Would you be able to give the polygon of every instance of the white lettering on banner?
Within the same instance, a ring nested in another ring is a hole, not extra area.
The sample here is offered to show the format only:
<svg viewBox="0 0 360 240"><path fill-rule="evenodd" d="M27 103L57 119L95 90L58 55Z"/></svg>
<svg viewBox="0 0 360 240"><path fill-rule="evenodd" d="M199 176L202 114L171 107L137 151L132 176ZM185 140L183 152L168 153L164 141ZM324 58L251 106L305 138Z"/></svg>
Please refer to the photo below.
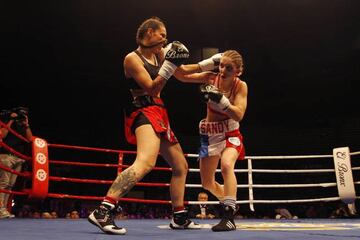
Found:
<svg viewBox="0 0 360 240"><path fill-rule="evenodd" d="M351 203L354 202L356 195L355 196L355 191L353 177L351 167L350 155L350 151L348 147L343 147L339 148L334 148L333 151L333 157L334 163L337 182L337 184L339 196L343 202L347 203Z"/></svg>

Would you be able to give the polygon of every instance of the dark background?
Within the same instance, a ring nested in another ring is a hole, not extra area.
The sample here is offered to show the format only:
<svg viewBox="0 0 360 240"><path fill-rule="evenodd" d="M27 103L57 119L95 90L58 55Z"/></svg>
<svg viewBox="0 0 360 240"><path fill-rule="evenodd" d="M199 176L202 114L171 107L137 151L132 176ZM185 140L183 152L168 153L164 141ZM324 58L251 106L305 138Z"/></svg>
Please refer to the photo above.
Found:
<svg viewBox="0 0 360 240"><path fill-rule="evenodd" d="M136 48L135 37L137 27L145 18L157 16L163 19L167 26L169 40L180 40L194 53L205 47L217 47L221 50L236 49L243 55L245 62L245 71L242 78L249 86L248 110L241 124L248 155L275 154L330 154L333 147L348 146L355 151L360 150L360 102L358 98L360 75L359 59L360 55L360 1L345 1L291 0L285 1L199 0L167 1L155 0L145 1L135 0L129 1L107 0L101 1L9 1L1 3L1 42L0 49L1 81L0 108L5 109L17 106L26 106L30 108L30 121L34 134L54 143L121 149L135 149L124 141L122 112L125 90L122 62L125 55ZM186 152L196 153L197 147L197 123L205 114L205 107L199 97L196 84L184 84L171 78L162 95L168 106L172 126ZM201 59L193 55L190 62L196 62Z"/></svg>
<svg viewBox="0 0 360 240"><path fill-rule="evenodd" d="M241 130L244 136L247 155L274 155L331 154L334 147L349 146L352 151L360 151L360 102L359 97L360 83L360 2L355 0L285 0L184 0L180 1L166 0L84 0L38 1L3 1L0 5L0 109L7 109L18 106L30 107L30 123L34 134L54 143L131 150L135 148L125 142L123 130L123 109L126 96L122 65L125 55L137 47L135 40L136 29L143 20L152 16L158 16L166 22L169 41L180 40L190 49L192 63L202 60L198 53L205 47L215 47L221 50L236 49L243 55L245 62L245 71L242 78L249 86L248 108L244 119L241 123ZM164 90L163 97L167 105L173 128L186 153L196 153L198 146L198 121L205 116L205 105L200 100L197 84L185 84L171 78ZM337 196L337 188L319 189L302 188L299 192L292 189L256 189L254 199L289 199L319 197ZM335 182L335 176L323 174L264 174L254 176L254 184ZM51 165L51 176L114 180L116 169L65 167L61 165ZM117 163L117 154L111 154L50 149L50 158L75 161ZM110 185L70 184L66 182L51 182L50 191L79 195L104 195ZM254 168L268 166L274 168L333 168L332 162L308 160L253 162ZM169 199L168 192L160 187L153 187L147 192L144 187L137 187L131 193L133 197L152 199ZM170 178L169 172L154 171L143 179L144 182L163 182ZM239 199L248 199L248 189L239 189ZM199 176L189 172L190 183L200 183ZM188 191L185 199L195 200L198 192ZM247 184L247 174L238 176L238 184ZM237 168L247 168L246 161L238 162ZM189 161L191 167L198 167L196 161ZM160 166L167 166L163 161L159 161ZM131 162L133 155L126 159Z"/></svg>

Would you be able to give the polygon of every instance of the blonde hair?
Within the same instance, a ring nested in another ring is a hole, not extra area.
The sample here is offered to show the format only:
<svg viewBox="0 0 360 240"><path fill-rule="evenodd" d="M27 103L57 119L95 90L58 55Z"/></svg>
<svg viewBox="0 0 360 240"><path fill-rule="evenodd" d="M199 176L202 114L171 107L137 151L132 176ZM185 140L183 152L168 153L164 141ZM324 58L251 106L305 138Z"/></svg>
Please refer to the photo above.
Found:
<svg viewBox="0 0 360 240"><path fill-rule="evenodd" d="M243 71L243 58L240 53L239 53L235 50L228 50L223 53L223 56L228 57L230 58L237 68L239 68L242 73Z"/></svg>

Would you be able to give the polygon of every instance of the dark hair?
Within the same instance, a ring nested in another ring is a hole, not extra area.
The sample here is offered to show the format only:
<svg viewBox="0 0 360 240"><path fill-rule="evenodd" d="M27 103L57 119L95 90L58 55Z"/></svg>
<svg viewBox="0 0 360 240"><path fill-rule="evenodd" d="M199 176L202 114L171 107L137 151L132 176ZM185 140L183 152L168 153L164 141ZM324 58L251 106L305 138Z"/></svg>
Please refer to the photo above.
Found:
<svg viewBox="0 0 360 240"><path fill-rule="evenodd" d="M152 17L148 19L147 19L141 24L137 30L136 38L136 42L139 44L142 39L144 38L146 33L149 28L151 28L155 30L159 29L162 26L166 27L165 26L164 22L159 18L157 17Z"/></svg>

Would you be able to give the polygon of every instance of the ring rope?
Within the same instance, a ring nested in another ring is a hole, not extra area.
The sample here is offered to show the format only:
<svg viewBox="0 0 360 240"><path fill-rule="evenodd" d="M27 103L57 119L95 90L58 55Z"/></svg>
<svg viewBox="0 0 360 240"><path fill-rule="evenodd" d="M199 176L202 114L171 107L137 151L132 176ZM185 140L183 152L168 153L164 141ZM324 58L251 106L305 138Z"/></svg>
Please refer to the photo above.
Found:
<svg viewBox="0 0 360 240"><path fill-rule="evenodd" d="M0 169L2 169L13 174L24 177L30 177L31 175L31 173L29 172L19 172L4 166L0 164Z"/></svg>
<svg viewBox="0 0 360 240"><path fill-rule="evenodd" d="M117 153L132 154L136 154L136 151L119 150L100 148L88 147L80 146L76 146L61 144L56 144L48 143L48 145L49 147L66 149L83 150L88 150L100 152L113 153Z"/></svg>
<svg viewBox="0 0 360 240"><path fill-rule="evenodd" d="M27 156L17 151L10 147L2 141L0 141L0 146L4 148L12 154L27 161L31 161L33 159L29 156Z"/></svg>
<svg viewBox="0 0 360 240"><path fill-rule="evenodd" d="M338 185L335 183L299 184L254 184L241 184L237 186L240 188L281 188L304 187L333 187ZM255 199L237 201L237 203L286 203L307 202L322 201L336 201L340 200L340 197L328 197L326 198L305 199L283 200L253 200ZM301 170L257 169L251 169L243 170L237 169L236 172L246 172L251 173L255 172L264 173L300 173L323 172L334 172L334 169L307 169ZM247 156L248 161L257 160L292 159L326 158L332 158L332 155L297 155L293 156ZM110 153L127 154L136 154L136 151L127 151L98 148L75 146L59 144L47 144L52 147L61 148L83 150L87 150ZM120 164L109 164L89 163L67 162L65 161L51 160L51 163L57 164L85 166L118 167L127 167L130 165ZM57 181L65 181L87 183L111 184L113 181L101 180L82 179L72 178L67 178L50 176L50 180ZM64 194L48 193L47 197L64 198L89 199L102 199L102 197L92 196L81 196ZM122 198L123 201L149 203L159 203L166 204L171 203L171 201L163 200L150 200L131 198ZM27 160L31 160L31 157L26 156L19 153L12 149L2 142L0 142L1 146L13 153ZM157 186L161 187L171 185L167 183L143 183L139 182L136 186ZM28 193L24 192L8 191L9 193L22 195L26 195ZM202 187L201 184L186 184L186 187ZM197 201L184 201L188 204L201 204ZM185 154L186 157L198 157L198 154ZM26 177L30 175L30 173L19 173L18 175ZM156 170L162 170L171 171L171 168L157 168ZM359 155L360 151L350 153L350 156ZM189 169L189 172L199 172L199 169ZM218 201L209 201L208 204L218 204ZM360 167L353 167L352 170L360 170ZM3 170L12 170L0 166ZM358 181L353 184L360 184L360 182ZM355 199L359 199L358 195ZM218 173L221 170L217 170Z"/></svg>
<svg viewBox="0 0 360 240"><path fill-rule="evenodd" d="M0 122L0 126L4 127L5 128L10 132L20 139L28 143L32 142L30 141L26 138L18 133L12 129L6 124L1 121Z"/></svg>
<svg viewBox="0 0 360 240"><path fill-rule="evenodd" d="M85 166L102 167L112 167L116 168L121 167L126 168L130 166L131 165L121 164L109 164L91 163L84 163L65 161L53 160L49 160L50 163L62 165L66 165L81 166ZM151 170L169 171L171 171L171 168L167 167L155 167Z"/></svg>
<svg viewBox="0 0 360 240"><path fill-rule="evenodd" d="M244 188L281 188L304 187L335 187L338 185L335 183L319 183L315 184L249 184L241 184L237 187ZM336 170L332 169L306 169L302 170L296 169L291 170L287 169L246 169L242 170L237 168L236 172L241 172L245 173L247 172L272 173L305 173L324 172L328 172L332 173ZM238 201L239 204L244 203L280 203L303 202L326 201L337 201L341 199L338 197L332 197L330 198L300 199L292 200L246 200ZM296 159L304 156L260 156L258 157L248 157L250 161L254 159L256 160L269 159ZM157 183L141 183L137 186L169 186L169 184ZM305 155L305 158L331 158L333 155ZM186 184L186 187L195 187L199 188L202 187L201 184ZM119 167L119 164L105 165L97 164L93 166L102 166ZM68 164L65 161L59 162L52 160L52 163L59 164ZM197 157L197 154L185 154L185 156L190 157ZM189 172L199 172L199 169L189 169ZM124 153L124 151L118 151L114 150L110 152L119 153ZM153 200L152 202L160 203L161 200ZM355 152L350 155L355 155L360 154L360 152ZM192 201L186 201L190 204L197 203ZM85 149L89 150L94 148L87 148L81 147L81 149ZM72 149L77 148L72 146L66 146ZM359 167L353 168L353 170L359 170ZM213 204L217 204L219 201L213 201ZM161 203L169 203L170 201L164 201ZM70 163L73 164L77 164L81 165L83 163ZM134 154L131 150L127 153ZM125 164L120 167L128 167ZM99 180L93 180L95 184ZM123 198L123 201L127 201L127 198ZM96 151L100 151L103 149L96 149ZM171 168L165 168L163 169L171 170ZM110 183L111 181L106 182L102 181L104 183ZM216 172L220 172L219 168ZM355 184L359 184L359 182L355 182Z"/></svg>
<svg viewBox="0 0 360 240"><path fill-rule="evenodd" d="M267 173L305 173L324 172L322 173L331 172L335 172L335 170L333 169L296 169L289 170L289 169L283 170L285 169L253 169L252 172ZM53 160L49 160L50 163L62 165L84 166L103 167L112 167L116 168L121 167L126 168L130 166L131 165L121 164L113 164L91 163L84 163L65 161ZM171 168L167 167L155 167L151 170L170 171L171 171ZM246 169L245 169L235 169L234 171L237 173L245 173L250 171ZM195 169L191 168L190 167L189 172L200 172L200 169ZM352 170L360 170L360 167L353 167ZM219 169L215 171L219 173L222 171Z"/></svg>

